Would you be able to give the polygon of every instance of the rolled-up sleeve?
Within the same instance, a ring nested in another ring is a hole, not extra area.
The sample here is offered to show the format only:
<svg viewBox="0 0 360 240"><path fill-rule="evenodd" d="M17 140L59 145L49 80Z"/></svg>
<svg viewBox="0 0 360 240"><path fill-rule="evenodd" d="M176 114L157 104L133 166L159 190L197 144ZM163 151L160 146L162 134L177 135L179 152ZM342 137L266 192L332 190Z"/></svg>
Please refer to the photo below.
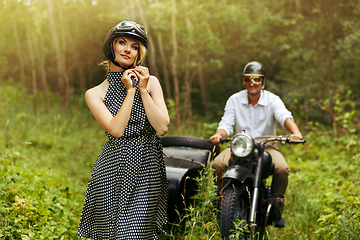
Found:
<svg viewBox="0 0 360 240"><path fill-rule="evenodd" d="M233 132L234 127L236 119L235 106L234 98L232 97L230 97L227 101L225 106L224 113L224 114L220 122L219 123L218 129L222 129L226 131L227 135L230 136Z"/></svg>
<svg viewBox="0 0 360 240"><path fill-rule="evenodd" d="M280 125L284 128L284 124L286 119L290 117L293 121L293 117L291 113L286 107L282 100L278 96L274 96L274 98L271 104L272 106L272 108L275 118Z"/></svg>

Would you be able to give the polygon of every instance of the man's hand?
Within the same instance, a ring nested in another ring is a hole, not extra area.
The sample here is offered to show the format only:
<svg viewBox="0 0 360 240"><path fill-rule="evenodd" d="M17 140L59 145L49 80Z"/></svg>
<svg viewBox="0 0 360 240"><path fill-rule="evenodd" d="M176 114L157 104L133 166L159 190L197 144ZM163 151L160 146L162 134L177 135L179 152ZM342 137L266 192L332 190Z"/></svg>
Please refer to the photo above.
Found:
<svg viewBox="0 0 360 240"><path fill-rule="evenodd" d="M299 140L301 140L303 138L301 133L297 125L291 118L287 118L284 123L284 127L291 133L290 137L290 141Z"/></svg>
<svg viewBox="0 0 360 240"><path fill-rule="evenodd" d="M220 144L220 139L223 138L227 137L227 133L226 131L222 129L218 129L214 135L210 137L211 142L216 145Z"/></svg>
<svg viewBox="0 0 360 240"><path fill-rule="evenodd" d="M301 134L302 133L298 133L296 134L291 134L290 137L290 141L299 140L301 140L303 138Z"/></svg>
<svg viewBox="0 0 360 240"><path fill-rule="evenodd" d="M214 135L210 137L211 142L216 145L220 144L220 139L222 138L220 134L217 133L215 134Z"/></svg>

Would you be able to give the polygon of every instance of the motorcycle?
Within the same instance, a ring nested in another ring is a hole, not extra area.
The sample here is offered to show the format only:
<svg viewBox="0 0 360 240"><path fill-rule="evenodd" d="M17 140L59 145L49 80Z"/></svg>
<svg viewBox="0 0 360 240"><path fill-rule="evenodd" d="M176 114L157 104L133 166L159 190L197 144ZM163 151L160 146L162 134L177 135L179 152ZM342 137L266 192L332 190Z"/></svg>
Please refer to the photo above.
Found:
<svg viewBox="0 0 360 240"><path fill-rule="evenodd" d="M169 193L168 204L168 218L169 222L177 222L184 211L185 207L190 206L191 197L196 194L197 186L195 179L196 177L200 176L200 172L203 168L208 166L210 162L216 155L220 153L220 147L211 143L209 140L194 137L182 136L166 136L161 138L162 143L167 176Z"/></svg>
<svg viewBox="0 0 360 240"><path fill-rule="evenodd" d="M229 162L229 166L222 175L222 180L224 184L220 192L222 199L220 209L221 230L224 239L228 239L232 232L236 233L235 226L245 231L240 232L244 239L262 239L266 226L275 222L276 214L275 203L268 200L273 199L271 195L271 187L266 185L266 179L273 173L274 167L271 157L265 150L266 146L278 142L282 144L290 143L292 144L305 143L306 140L290 141L289 137L277 136L266 136L254 139L249 135L244 132L236 134L233 138L221 139L220 143L230 142L231 158Z"/></svg>

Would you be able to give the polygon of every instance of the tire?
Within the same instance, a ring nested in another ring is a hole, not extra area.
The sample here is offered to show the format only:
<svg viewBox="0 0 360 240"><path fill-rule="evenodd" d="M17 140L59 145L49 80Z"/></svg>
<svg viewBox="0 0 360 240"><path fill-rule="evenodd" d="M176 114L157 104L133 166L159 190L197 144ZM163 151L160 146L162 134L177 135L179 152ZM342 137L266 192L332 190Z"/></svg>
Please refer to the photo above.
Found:
<svg viewBox="0 0 360 240"><path fill-rule="evenodd" d="M220 152L220 147L217 145L212 144L210 140L195 137L181 136L167 136L165 137L161 137L161 142L162 140L163 147L189 147L201 149L206 149L212 151L214 151L213 150L215 146L215 155L219 154Z"/></svg>
<svg viewBox="0 0 360 240"><path fill-rule="evenodd" d="M221 214L221 227L223 239L228 239L232 232L231 230L235 230L234 222L245 221L244 225L248 225L250 213L250 201L248 192L246 189L246 185L250 191L250 186L245 184L240 187L233 183L231 183L224 189L222 198L220 216ZM242 235L244 239L250 239L250 234L246 232L243 232Z"/></svg>

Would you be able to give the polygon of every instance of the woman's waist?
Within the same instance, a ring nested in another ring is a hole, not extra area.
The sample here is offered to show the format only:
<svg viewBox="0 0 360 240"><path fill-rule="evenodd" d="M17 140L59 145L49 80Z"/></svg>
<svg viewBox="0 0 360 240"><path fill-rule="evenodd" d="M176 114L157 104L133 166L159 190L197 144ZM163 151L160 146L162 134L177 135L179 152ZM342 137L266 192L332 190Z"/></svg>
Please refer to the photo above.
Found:
<svg viewBox="0 0 360 240"><path fill-rule="evenodd" d="M160 138L156 133L154 130L154 132L140 133L135 133L123 135L122 137L118 138L115 137L106 132L106 134L108 138L110 143L117 144L125 144L132 143L134 144L138 142L154 142L152 143L160 142Z"/></svg>

